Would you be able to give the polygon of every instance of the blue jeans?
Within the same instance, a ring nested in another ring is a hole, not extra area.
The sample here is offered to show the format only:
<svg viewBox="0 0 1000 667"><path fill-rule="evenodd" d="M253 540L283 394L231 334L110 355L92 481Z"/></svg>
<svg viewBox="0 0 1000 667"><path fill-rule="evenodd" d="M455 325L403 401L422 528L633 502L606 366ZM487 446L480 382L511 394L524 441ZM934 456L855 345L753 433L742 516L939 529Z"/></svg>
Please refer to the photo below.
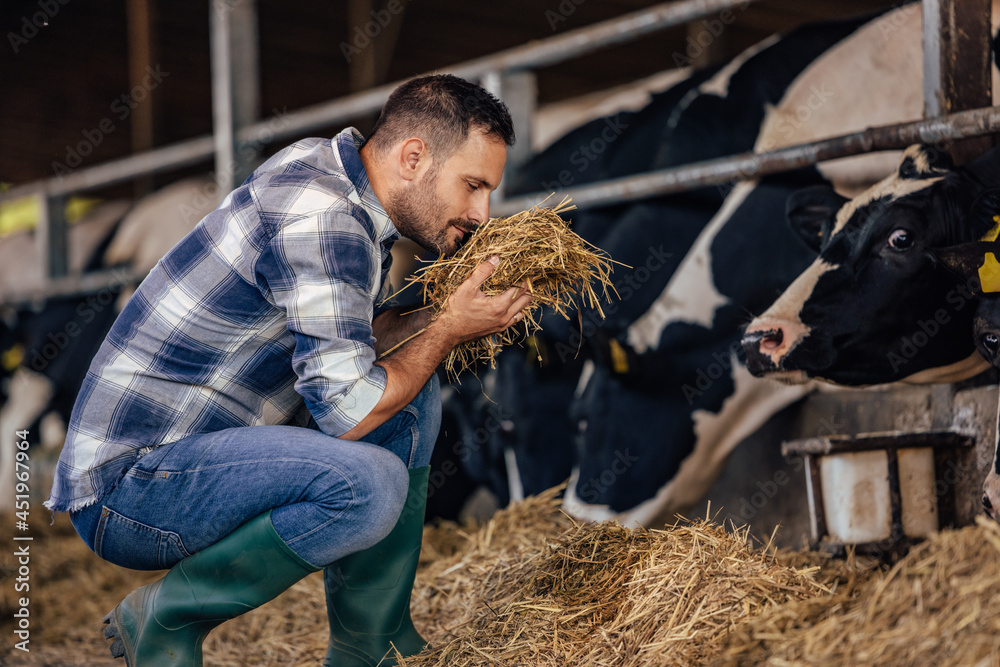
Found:
<svg viewBox="0 0 1000 667"><path fill-rule="evenodd" d="M428 466L440 425L441 402L438 378L434 376L410 404L360 442L341 440L314 429L289 426L264 426L236 428L193 436L156 448L138 460L108 495L97 503L70 514L71 521L88 546L101 558L130 569L164 569L220 540L251 518L269 511L276 531L295 553L315 567L324 567L348 554L373 546L390 532L401 513L408 489L407 469Z"/></svg>

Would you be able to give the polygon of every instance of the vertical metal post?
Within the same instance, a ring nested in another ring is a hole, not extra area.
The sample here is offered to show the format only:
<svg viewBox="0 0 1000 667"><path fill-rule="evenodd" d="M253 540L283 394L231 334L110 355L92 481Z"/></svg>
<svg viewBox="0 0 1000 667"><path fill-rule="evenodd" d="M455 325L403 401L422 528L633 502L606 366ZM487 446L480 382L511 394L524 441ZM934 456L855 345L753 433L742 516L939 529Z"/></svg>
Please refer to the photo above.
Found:
<svg viewBox="0 0 1000 667"><path fill-rule="evenodd" d="M931 118L958 111L990 106L992 102L990 49L991 41L991 0L923 0L925 118ZM955 143L949 148L957 163L962 163L983 153L993 145L990 137L979 137Z"/></svg>
<svg viewBox="0 0 1000 667"><path fill-rule="evenodd" d="M215 0L211 6L210 31L210 43L212 86L213 128L215 151L215 173L216 181L222 193L227 193L235 187L235 161L236 131L234 113L232 52L231 48L232 8L228 2Z"/></svg>
<svg viewBox="0 0 1000 667"><path fill-rule="evenodd" d="M496 71L492 71L483 76L481 84L484 88L504 102L510 111L517 140L516 145L509 149L504 174L514 173L532 157L531 147L532 143L532 123L537 106L537 85L535 73L528 71L516 71L502 74ZM496 192L498 201L502 201L505 189L503 182Z"/></svg>
<svg viewBox="0 0 1000 667"><path fill-rule="evenodd" d="M216 180L222 192L228 192L245 179L251 169L258 147L238 147L236 138L239 128L256 122L259 112L259 78L256 3L252 0L216 0L212 3L210 20L211 42L213 120L216 158L215 163Z"/></svg>
<svg viewBox="0 0 1000 667"><path fill-rule="evenodd" d="M237 130L257 122L261 114L258 20L256 0L242 0L232 9L231 28L231 43L233 75L234 115Z"/></svg>
<svg viewBox="0 0 1000 667"><path fill-rule="evenodd" d="M36 229L36 244L38 255L42 262L42 274L43 280L58 278L68 274L68 262L67 223L65 215L65 198L61 196L51 196L40 192L38 196L40 213L38 225Z"/></svg>
<svg viewBox="0 0 1000 667"><path fill-rule="evenodd" d="M517 139L517 143L508 152L507 167L513 171L524 165L532 156L532 123L537 107L537 86L535 74L529 71L520 71L506 74L501 78L501 98L509 108L512 118Z"/></svg>

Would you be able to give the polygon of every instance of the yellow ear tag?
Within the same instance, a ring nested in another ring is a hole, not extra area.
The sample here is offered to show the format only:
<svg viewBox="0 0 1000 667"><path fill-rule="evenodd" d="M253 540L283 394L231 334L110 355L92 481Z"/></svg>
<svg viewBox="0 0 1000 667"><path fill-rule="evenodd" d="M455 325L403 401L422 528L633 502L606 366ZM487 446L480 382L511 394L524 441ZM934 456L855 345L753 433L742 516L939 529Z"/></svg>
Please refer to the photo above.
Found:
<svg viewBox="0 0 1000 667"><path fill-rule="evenodd" d="M979 268L978 272L983 293L989 293L1000 292L1000 265L994 253L985 253L983 265Z"/></svg>
<svg viewBox="0 0 1000 667"><path fill-rule="evenodd" d="M20 364L24 358L24 348L20 344L16 344L8 349L3 351L0 355L0 364L6 372L13 372Z"/></svg>
<svg viewBox="0 0 1000 667"><path fill-rule="evenodd" d="M612 338L609 341L609 348L613 370L619 374L625 374L629 372L629 365L626 351L616 339Z"/></svg>
<svg viewBox="0 0 1000 667"><path fill-rule="evenodd" d="M990 230L979 239L981 241L995 242L1000 234L1000 215L996 215L993 217L994 225Z"/></svg>

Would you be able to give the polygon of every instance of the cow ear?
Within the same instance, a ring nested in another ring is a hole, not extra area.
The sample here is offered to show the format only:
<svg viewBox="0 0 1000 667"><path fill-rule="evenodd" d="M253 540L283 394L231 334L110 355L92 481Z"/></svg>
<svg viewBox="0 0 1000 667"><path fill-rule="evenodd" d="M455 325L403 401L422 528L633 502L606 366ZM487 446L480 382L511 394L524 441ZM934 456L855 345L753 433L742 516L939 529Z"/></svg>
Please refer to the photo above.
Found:
<svg viewBox="0 0 1000 667"><path fill-rule="evenodd" d="M829 185L816 185L791 193L786 204L786 214L790 227L809 247L818 252L822 244L824 229L828 229L840 208L849 200L838 194Z"/></svg>
<svg viewBox="0 0 1000 667"><path fill-rule="evenodd" d="M946 267L962 279L974 293L979 294L1000 292L1000 243L993 241L975 241L933 250L932 254Z"/></svg>
<svg viewBox="0 0 1000 667"><path fill-rule="evenodd" d="M985 241L995 241L1000 235L1000 199L1000 188L988 188L977 195L968 211L968 219L977 239Z"/></svg>

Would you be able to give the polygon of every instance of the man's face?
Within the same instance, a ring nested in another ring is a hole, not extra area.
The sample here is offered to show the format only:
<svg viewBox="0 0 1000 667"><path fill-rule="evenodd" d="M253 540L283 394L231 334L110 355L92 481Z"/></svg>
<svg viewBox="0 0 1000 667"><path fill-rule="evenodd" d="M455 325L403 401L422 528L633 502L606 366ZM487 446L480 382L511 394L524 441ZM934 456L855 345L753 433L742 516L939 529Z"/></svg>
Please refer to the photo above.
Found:
<svg viewBox="0 0 1000 667"><path fill-rule="evenodd" d="M499 185L506 159L506 147L503 142L476 130L472 130L466 142L442 163L434 162L420 178L393 193L387 212L401 234L413 240L430 252L447 255L453 254L477 226L489 219L489 195Z"/></svg>

